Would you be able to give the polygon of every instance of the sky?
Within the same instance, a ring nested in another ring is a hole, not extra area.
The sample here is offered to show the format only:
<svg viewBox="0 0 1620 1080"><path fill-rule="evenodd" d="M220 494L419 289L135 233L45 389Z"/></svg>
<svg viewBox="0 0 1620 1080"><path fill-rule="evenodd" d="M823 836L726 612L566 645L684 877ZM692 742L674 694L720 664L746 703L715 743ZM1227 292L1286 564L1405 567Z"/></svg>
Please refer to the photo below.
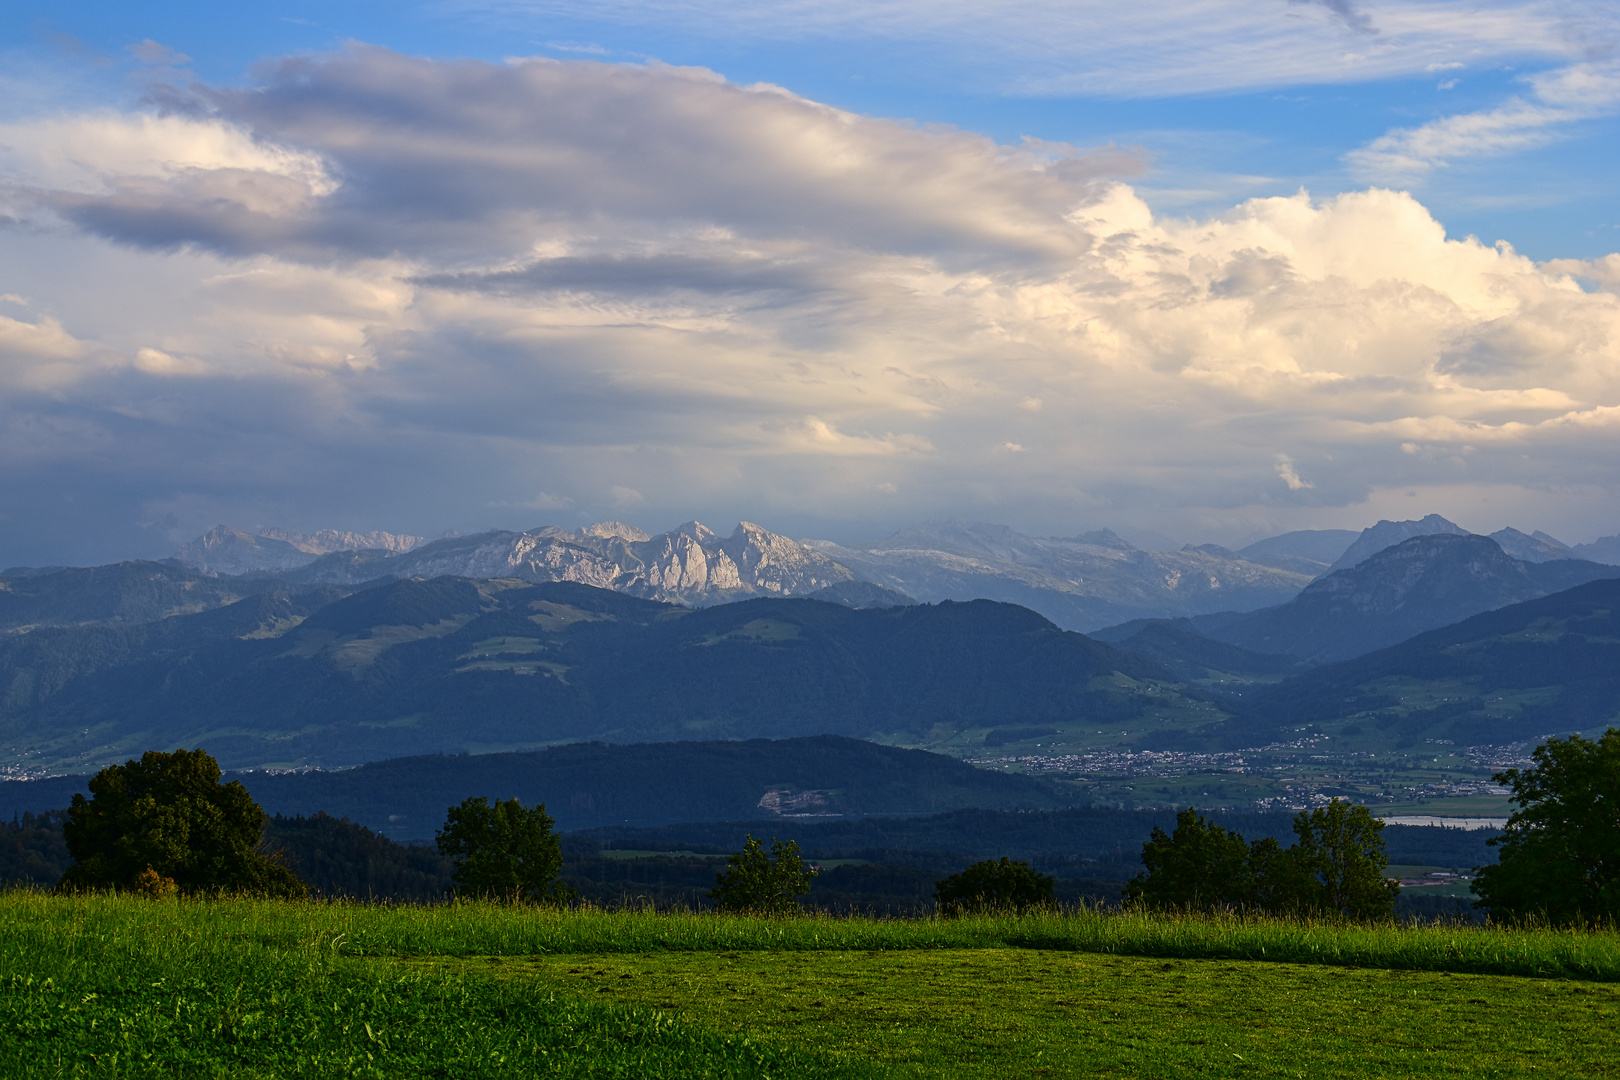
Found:
<svg viewBox="0 0 1620 1080"><path fill-rule="evenodd" d="M695 518L724 532L741 519L790 535L860 543L926 519L960 516L1053 536L1111 527L1146 544L1242 543L1290 529L1345 528L1438 512L1475 531L1542 529L1571 544L1620 532L1620 3L1195 0L1128 6L1081 0L995 4L904 0L439 0L127 4L12 0L0 15L0 566L78 564L164 555L213 525L442 533L624 520L655 531Z"/></svg>

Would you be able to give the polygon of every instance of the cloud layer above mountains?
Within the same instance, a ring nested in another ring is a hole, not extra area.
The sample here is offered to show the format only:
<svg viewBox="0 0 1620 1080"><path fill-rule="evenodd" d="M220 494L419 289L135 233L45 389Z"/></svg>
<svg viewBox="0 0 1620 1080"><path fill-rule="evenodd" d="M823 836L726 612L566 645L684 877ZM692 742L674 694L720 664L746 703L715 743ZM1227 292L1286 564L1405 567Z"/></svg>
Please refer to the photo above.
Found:
<svg viewBox="0 0 1620 1080"><path fill-rule="evenodd" d="M24 549L79 521L144 523L157 548L218 521L413 531L623 515L659 526L695 514L744 516L799 534L876 527L952 512L1053 531L1124 522L1204 539L1292 527L1438 509L1475 526L1563 527L1572 541L1620 528L1611 448L1620 429L1620 308L1615 261L1534 263L1504 245L1452 239L1415 198L1390 189L1251 201L1207 221L1157 220L1129 185L1143 164L1127 150L991 140L840 112L769 86L736 86L705 70L558 61L435 62L357 46L344 53L269 63L246 88L192 88L149 112L64 115L0 128L4 279L32 284L0 299L0 426L6 505L49 508L6 522Z"/></svg>

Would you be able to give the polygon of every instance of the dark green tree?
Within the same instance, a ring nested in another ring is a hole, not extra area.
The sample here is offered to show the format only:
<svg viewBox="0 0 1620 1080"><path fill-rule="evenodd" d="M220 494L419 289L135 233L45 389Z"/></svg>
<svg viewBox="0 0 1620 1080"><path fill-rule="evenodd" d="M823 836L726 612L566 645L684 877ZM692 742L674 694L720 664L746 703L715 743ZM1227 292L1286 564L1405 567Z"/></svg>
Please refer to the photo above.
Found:
<svg viewBox="0 0 1620 1080"><path fill-rule="evenodd" d="M1309 910L1314 901L1315 882L1311 874L1294 857L1292 848L1284 849L1275 838L1265 837L1251 843L1249 851L1248 867L1252 890L1252 907L1258 911L1273 914L1287 914Z"/></svg>
<svg viewBox="0 0 1620 1080"><path fill-rule="evenodd" d="M1173 835L1155 827L1140 856L1146 869L1125 886L1126 899L1156 907L1208 910L1219 907L1243 907L1255 903L1255 879L1250 867L1251 848L1241 835L1214 824L1190 808L1178 813Z"/></svg>
<svg viewBox="0 0 1620 1080"><path fill-rule="evenodd" d="M935 899L942 913L951 914L1006 910L1021 911L1036 906L1050 904L1054 901L1055 878L1037 872L1028 863L1003 857L999 860L984 860L936 883Z"/></svg>
<svg viewBox="0 0 1620 1080"><path fill-rule="evenodd" d="M778 842L773 836L770 852L766 851L762 842L749 834L743 850L727 857L727 870L716 875L716 884L708 896L721 911L785 914L799 911L798 897L810 890L812 880L820 871L806 866L795 841Z"/></svg>
<svg viewBox="0 0 1620 1080"><path fill-rule="evenodd" d="M1620 729L1610 727L1596 742L1577 735L1564 739L1551 739L1534 750L1532 768L1504 770L1492 778L1511 787L1516 807L1502 836L1487 842L1499 848L1499 863L1480 870L1473 885L1481 907L1487 907L1493 917L1520 919L1532 916L1558 923L1620 920Z"/></svg>
<svg viewBox="0 0 1620 1080"><path fill-rule="evenodd" d="M75 862L65 871L58 888L64 891L108 888L145 891L160 896L169 881L183 895L234 893L282 897L303 897L306 888L279 858L261 851L266 815L239 782L220 784L221 770L213 757L200 749L145 753L140 760L104 768L89 781L90 798L75 794L63 826L64 841Z"/></svg>
<svg viewBox="0 0 1620 1080"><path fill-rule="evenodd" d="M546 812L544 804L526 808L516 799L492 803L485 797L473 797L448 810L445 826L436 835L439 852L457 861L453 876L458 894L516 901L545 899L562 864L561 844L553 832L554 820Z"/></svg>
<svg viewBox="0 0 1620 1080"><path fill-rule="evenodd" d="M1385 823L1373 817L1367 807L1336 799L1326 806L1296 815L1294 822L1297 844L1273 857L1264 886L1271 894L1271 909L1337 915L1364 920L1392 917L1399 886L1385 878L1383 871L1388 864L1382 832Z"/></svg>

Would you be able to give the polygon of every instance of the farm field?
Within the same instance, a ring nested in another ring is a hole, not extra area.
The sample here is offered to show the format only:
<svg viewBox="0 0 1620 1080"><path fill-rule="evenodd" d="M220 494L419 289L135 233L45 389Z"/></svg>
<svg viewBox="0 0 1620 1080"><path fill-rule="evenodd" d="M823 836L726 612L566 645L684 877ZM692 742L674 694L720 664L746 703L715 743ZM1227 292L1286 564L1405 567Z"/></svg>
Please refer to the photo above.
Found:
<svg viewBox="0 0 1620 1080"><path fill-rule="evenodd" d="M592 1076L653 1077L1282 1076L1616 1076L1611 1032L1620 1021L1620 934L1333 926L1231 918L1173 918L1083 911L951 920L782 919L527 909L488 904L400 907L316 903L147 901L131 897L56 898L21 891L0 896L0 1075L22 1077L419 1077Z"/></svg>

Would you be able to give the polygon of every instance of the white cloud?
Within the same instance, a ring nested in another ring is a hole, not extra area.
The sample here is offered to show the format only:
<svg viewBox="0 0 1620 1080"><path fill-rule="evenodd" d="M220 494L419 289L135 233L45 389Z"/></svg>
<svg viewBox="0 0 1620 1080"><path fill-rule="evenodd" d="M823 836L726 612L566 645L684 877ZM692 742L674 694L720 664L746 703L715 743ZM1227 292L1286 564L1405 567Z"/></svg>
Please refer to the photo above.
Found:
<svg viewBox="0 0 1620 1080"><path fill-rule="evenodd" d="M956 82L965 79L1013 92L1155 95L1373 79L1445 70L1507 57L1573 60L1614 30L1620 18L1600 6L1527 0L1412 0L1364 4L1341 0L1262 4L1233 0L1127 5L1100 0L1031 0L993 5L955 0L592 0L449 0L447 6L520 27L538 26L555 17L673 28L686 35L723 35L730 41L884 41L927 44L935 67Z"/></svg>
<svg viewBox="0 0 1620 1080"><path fill-rule="evenodd" d="M142 181L184 186L188 179L213 178L212 191L230 194L223 181L237 180L236 197L251 204L255 196L249 183L256 178L267 188L279 181L294 184L307 196L330 195L336 186L317 156L260 141L242 127L217 120L172 116L102 112L0 125L0 176L12 185L76 194L109 193L124 189L147 190ZM209 190L206 186L194 189L194 194Z"/></svg>
<svg viewBox="0 0 1620 1080"><path fill-rule="evenodd" d="M1277 454L1274 458L1274 466L1277 477L1282 480L1288 489L1295 492L1313 488L1314 484L1301 478L1298 474L1291 458L1284 454Z"/></svg>
<svg viewBox="0 0 1620 1080"><path fill-rule="evenodd" d="M206 364L192 357L179 357L151 347L145 347L138 350L134 359L134 366L141 371L150 375L167 376L198 375L206 374L209 370Z"/></svg>
<svg viewBox="0 0 1620 1080"><path fill-rule="evenodd" d="M1491 500L1541 500L1550 483L1582 492L1570 513L1613 502L1612 442L1620 400L1620 257L1538 264L1507 247L1453 239L1413 196L1389 190L1251 200L1207 220L1158 219L1115 170L1118 154L1019 146L851 115L768 87L735 87L706 72L586 63L440 64L365 49L269 67L259 87L202 92L213 114L177 127L141 116L64 117L7 131L34 169L22 198L59 228L4 237L0 283L24 281L40 315L0 321L0 447L31 464L0 483L57 484L68 469L101 503L262 506L251 520L290 520L277 506L330 504L416 534L473 526L490 512L588 514L631 505L649 516L891 520L954 513L1164 528L1355 504L1388 489L1488 492ZM121 132L118 152L80 159L88 128ZM296 199L243 192L272 180L300 187Z"/></svg>
<svg viewBox="0 0 1620 1080"><path fill-rule="evenodd" d="M113 364L107 352L72 336L57 319L45 315L32 322L0 316L0 385L13 390L53 391L63 389L95 372L108 370Z"/></svg>
<svg viewBox="0 0 1620 1080"><path fill-rule="evenodd" d="M1492 109L1447 116L1416 127L1393 130L1344 156L1348 165L1363 177L1389 182L1412 182L1436 168L1469 158L1493 157L1540 146L1562 137L1569 125L1620 111L1620 65L1583 63L1532 76L1525 80L1531 91L1529 99L1514 97ZM1439 84L1442 91L1456 86L1456 79Z"/></svg>

